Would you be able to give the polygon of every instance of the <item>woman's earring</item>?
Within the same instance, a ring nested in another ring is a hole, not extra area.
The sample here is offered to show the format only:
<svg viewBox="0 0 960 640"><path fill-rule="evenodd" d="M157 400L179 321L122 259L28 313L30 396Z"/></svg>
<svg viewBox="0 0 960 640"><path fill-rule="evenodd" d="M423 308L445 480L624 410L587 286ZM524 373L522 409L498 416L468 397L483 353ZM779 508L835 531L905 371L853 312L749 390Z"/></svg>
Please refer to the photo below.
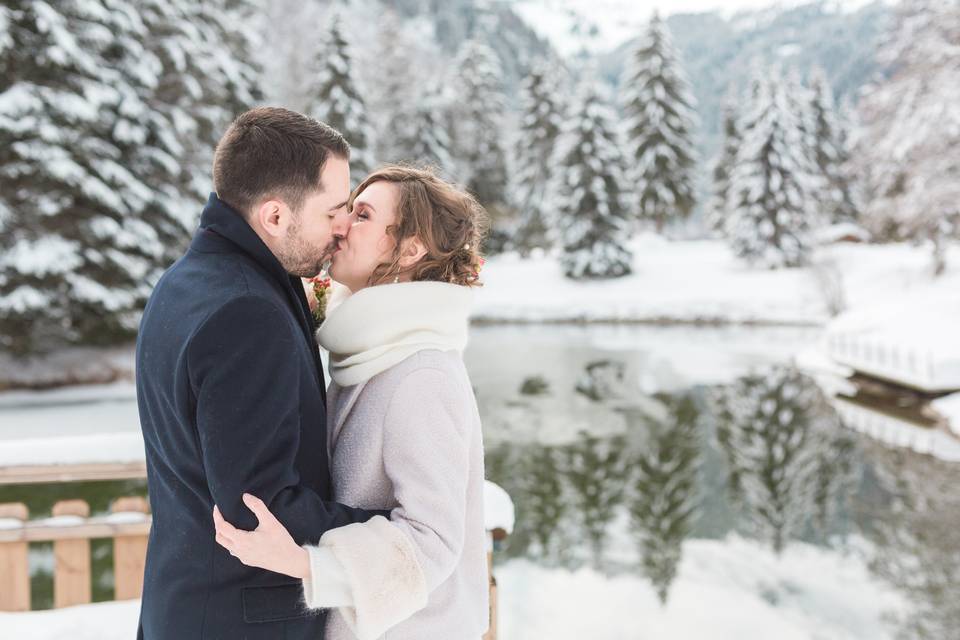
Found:
<svg viewBox="0 0 960 640"><path fill-rule="evenodd" d="M395 284L399 282L399 275L395 276L393 283Z"/></svg>

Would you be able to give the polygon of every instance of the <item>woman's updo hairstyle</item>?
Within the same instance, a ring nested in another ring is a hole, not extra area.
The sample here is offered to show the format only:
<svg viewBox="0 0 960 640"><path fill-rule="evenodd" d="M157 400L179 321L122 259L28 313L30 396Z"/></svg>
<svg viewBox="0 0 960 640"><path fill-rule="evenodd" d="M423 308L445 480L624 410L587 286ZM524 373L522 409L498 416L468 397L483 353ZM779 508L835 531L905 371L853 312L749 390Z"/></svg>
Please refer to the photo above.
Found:
<svg viewBox="0 0 960 640"><path fill-rule="evenodd" d="M387 228L387 232L395 239L396 245L389 262L380 264L372 273L368 286L389 282L398 273L403 241L409 238L418 238L428 251L421 260L407 269L413 281L435 281L467 286L482 286L478 276L482 265L481 245L488 228L488 214L474 197L464 190L440 178L433 169L401 165L387 165L370 174L353 190L347 206L352 211L354 199L372 183L383 181L395 184L399 191L396 223Z"/></svg>

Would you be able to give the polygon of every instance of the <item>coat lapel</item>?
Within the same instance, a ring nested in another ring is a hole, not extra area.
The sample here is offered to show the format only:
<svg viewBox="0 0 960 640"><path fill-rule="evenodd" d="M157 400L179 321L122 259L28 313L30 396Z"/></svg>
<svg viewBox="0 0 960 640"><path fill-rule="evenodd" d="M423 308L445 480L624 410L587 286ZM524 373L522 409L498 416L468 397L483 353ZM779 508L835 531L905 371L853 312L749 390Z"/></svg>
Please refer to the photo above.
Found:
<svg viewBox="0 0 960 640"><path fill-rule="evenodd" d="M347 388L341 387L335 383L331 385L328 397L328 418L332 415L335 419L328 430L327 447L328 459L331 459L341 430L349 414L367 382L362 382Z"/></svg>

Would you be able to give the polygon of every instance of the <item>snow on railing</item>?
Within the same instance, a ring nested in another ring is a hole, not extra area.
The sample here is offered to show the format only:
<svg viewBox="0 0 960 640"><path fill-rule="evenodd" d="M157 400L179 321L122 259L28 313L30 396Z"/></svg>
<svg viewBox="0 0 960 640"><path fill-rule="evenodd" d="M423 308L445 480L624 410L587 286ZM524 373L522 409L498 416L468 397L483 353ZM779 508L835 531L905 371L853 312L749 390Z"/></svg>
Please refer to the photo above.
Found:
<svg viewBox="0 0 960 640"><path fill-rule="evenodd" d="M843 314L826 327L824 343L826 354L836 362L862 373L925 392L936 392L960 389L960 341L956 340L956 317L941 310L920 307L916 308L880 309Z"/></svg>

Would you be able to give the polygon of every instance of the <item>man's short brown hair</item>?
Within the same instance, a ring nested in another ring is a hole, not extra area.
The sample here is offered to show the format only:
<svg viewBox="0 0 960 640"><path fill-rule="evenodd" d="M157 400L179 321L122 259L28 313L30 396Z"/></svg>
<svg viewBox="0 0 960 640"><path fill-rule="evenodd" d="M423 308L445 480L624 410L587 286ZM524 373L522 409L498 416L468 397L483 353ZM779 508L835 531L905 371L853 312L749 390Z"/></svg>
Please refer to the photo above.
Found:
<svg viewBox="0 0 960 640"><path fill-rule="evenodd" d="M306 197L322 188L320 177L329 155L349 159L349 145L341 134L329 125L288 109L275 107L258 107L241 114L230 126L217 145L213 163L213 176L214 188L219 198L248 217L259 201L265 198L275 198L283 201L295 212L300 211Z"/></svg>

